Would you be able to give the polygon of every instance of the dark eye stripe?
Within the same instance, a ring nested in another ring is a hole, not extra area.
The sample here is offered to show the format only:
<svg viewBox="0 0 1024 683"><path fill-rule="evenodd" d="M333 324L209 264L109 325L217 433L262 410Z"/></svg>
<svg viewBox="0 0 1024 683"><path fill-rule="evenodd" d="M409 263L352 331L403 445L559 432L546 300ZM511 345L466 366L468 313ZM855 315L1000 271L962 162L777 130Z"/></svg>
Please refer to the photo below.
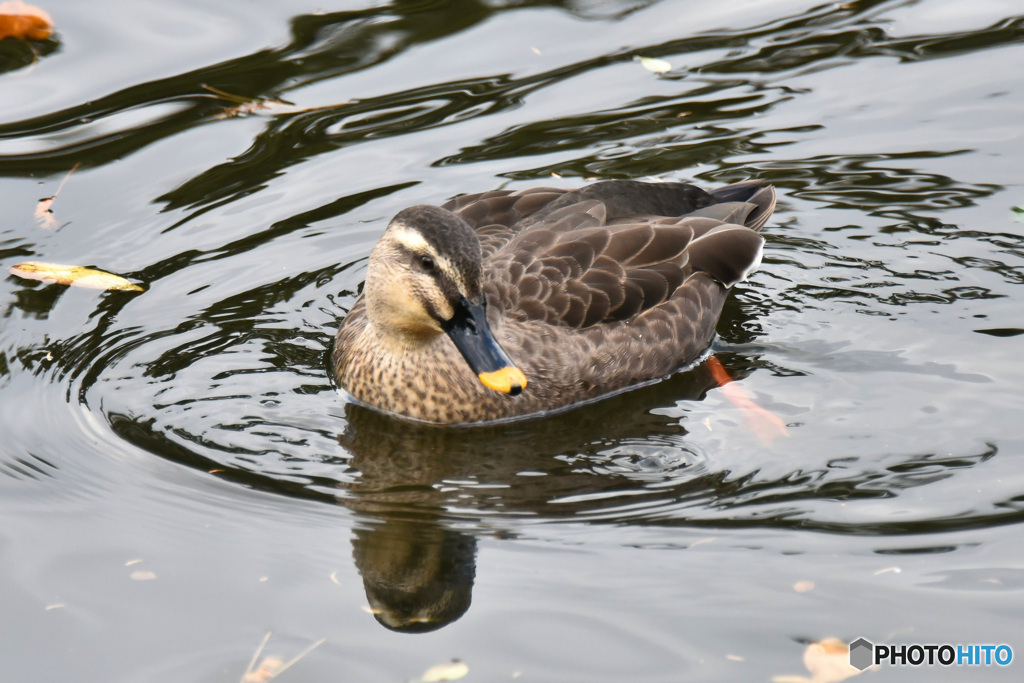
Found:
<svg viewBox="0 0 1024 683"><path fill-rule="evenodd" d="M403 244L399 244L398 247L405 257L409 259L413 267L419 268L431 274L436 274L441 270L435 260L434 256L419 250L413 250Z"/></svg>
<svg viewBox="0 0 1024 683"><path fill-rule="evenodd" d="M399 244L399 248L408 259L413 269L422 271L434 280L445 298L452 302L462 295L460 288L462 278L456 274L454 278L446 262L439 261L436 254L425 253L419 250L413 250L403 244ZM428 312L436 318L436 311L428 307Z"/></svg>

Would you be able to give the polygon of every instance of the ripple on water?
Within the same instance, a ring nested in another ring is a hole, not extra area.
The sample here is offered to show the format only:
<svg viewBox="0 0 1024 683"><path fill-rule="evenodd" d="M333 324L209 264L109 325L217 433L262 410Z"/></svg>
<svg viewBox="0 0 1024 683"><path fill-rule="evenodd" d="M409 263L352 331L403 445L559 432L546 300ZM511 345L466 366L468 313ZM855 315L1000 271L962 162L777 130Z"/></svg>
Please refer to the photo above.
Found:
<svg viewBox="0 0 1024 683"><path fill-rule="evenodd" d="M9 479L42 481L62 469L89 466L38 448L39 435L52 431L78 449L91 439L119 457L135 449L260 488L345 504L361 512L402 510L509 521L769 525L876 534L1016 521L1021 483L1010 466L1020 399L1019 316L1013 303L1024 280L1024 237L1011 224L990 219L1006 188L963 165L979 151L940 140L926 150L867 135L858 115L806 115L842 73L843 88L874 93L879 64L907 63L927 74L963 54L982 55L1019 44L1020 18L945 33L896 35L885 29L892 3L752 11L749 26L718 28L626 48L582 40L571 57L545 56L522 70L462 73L439 81L407 68L437 42L518 14L480 6L457 22L428 25L421 13L390 7L296 17L287 44L111 94L86 118L78 107L0 126L0 135L21 157L0 159L0 169L30 178L87 155L96 170L118 169L117 160L154 154L154 140L185 150L194 132L216 126L239 135L243 147L196 163L186 178L149 177L143 200L130 204L122 243L110 238L103 257L128 262L149 289L141 295L72 293L51 285L12 283L0 344L0 383L19 422L0 468ZM372 415L337 398L326 372L326 358L337 323L360 289L364 257L389 216L402 205L499 185L549 184L552 171L571 177L557 184L579 184L584 177L681 176L685 168L709 184L758 175L780 188L779 219L768 228L765 266L728 302L718 349L758 402L787 421L790 437L764 444L700 368L592 406L526 423L457 431L419 426ZM0 254L8 260L91 244L73 224L64 232L4 237ZM211 81L247 90L270 108L241 125L223 122L241 114L207 86ZM686 57L686 66L657 79L633 63L639 49L650 55ZM365 159L381 159L388 182L362 181ZM885 111L907 127L928 126L887 101ZM626 23L644 3L617 3L611 12ZM564 11L593 18L585 6ZM301 102L278 106L285 93ZM974 484L995 479L980 495Z"/></svg>
<svg viewBox="0 0 1024 683"><path fill-rule="evenodd" d="M268 652L286 660L325 634L329 641L285 675L301 679L405 680L450 655L464 656L477 678L650 679L746 680L796 672L804 637L915 634L931 643L970 626L973 642L1001 642L1014 628L1022 586L1017 528L1024 519L1022 313L1024 238L1020 208L1023 17L1013 1L906 1L687 3L649 1L382 3L323 13L307 2L207 3L85 3L51 0L59 32L44 42L0 41L1 268L32 259L93 265L147 284L143 294L88 291L0 277L0 564L11 651L4 672L17 680L237 680L271 624ZM759 176L780 190L762 267L728 299L714 351L752 402L779 417L788 434L766 439L702 365L642 389L540 420L451 430L396 420L345 402L327 376L332 333L359 293L369 251L397 210L467 192L647 176L714 186ZM39 228L32 211L59 190L52 229ZM371 625L372 617L391 630L423 632L461 621L436 638L400 638ZM636 62L639 54L668 60L673 71L655 76ZM438 652L456 639L466 652ZM839 622L844 633L814 632Z"/></svg>

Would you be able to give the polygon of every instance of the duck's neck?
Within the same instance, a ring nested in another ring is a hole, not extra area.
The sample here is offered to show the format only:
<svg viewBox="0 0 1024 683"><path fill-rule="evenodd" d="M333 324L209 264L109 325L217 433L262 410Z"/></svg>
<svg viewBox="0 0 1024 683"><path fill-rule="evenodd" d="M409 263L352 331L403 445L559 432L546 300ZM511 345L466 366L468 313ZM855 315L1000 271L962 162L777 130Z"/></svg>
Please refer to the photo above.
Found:
<svg viewBox="0 0 1024 683"><path fill-rule="evenodd" d="M481 395L476 378L445 336L440 334L428 338L384 333L367 321L342 363L340 380L343 387L358 400L381 409L432 422L467 422L487 417L475 414L488 399L494 401L493 397Z"/></svg>
<svg viewBox="0 0 1024 683"><path fill-rule="evenodd" d="M403 355L428 352L430 348L442 342L444 336L442 332L431 330L400 328L376 321L371 318L369 327L376 345L386 352L395 355Z"/></svg>

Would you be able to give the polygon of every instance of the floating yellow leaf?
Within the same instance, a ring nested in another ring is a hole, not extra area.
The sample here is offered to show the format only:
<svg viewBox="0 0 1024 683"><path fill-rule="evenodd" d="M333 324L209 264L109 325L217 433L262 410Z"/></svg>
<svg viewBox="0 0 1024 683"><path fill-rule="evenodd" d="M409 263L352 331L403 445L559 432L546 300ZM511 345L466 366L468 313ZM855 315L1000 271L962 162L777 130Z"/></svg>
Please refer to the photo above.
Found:
<svg viewBox="0 0 1024 683"><path fill-rule="evenodd" d="M666 73L672 70L672 65L667 61L657 58L641 57L639 59L641 65L649 71L658 74Z"/></svg>
<svg viewBox="0 0 1024 683"><path fill-rule="evenodd" d="M815 582L808 580L802 580L794 583L793 590L799 593L809 592L815 588Z"/></svg>
<svg viewBox="0 0 1024 683"><path fill-rule="evenodd" d="M0 39L11 38L33 40L44 40L52 34L53 28L53 21L46 12L36 7L27 4L19 0L13 0L6 2L0 2Z"/></svg>
<svg viewBox="0 0 1024 683"><path fill-rule="evenodd" d="M145 291L142 287L120 276L87 267L66 265L42 262L27 262L12 266L9 270L11 274L27 279L105 290L138 291Z"/></svg>
<svg viewBox="0 0 1024 683"><path fill-rule="evenodd" d="M142 581L155 580L157 577L155 572L143 570L138 570L131 573L130 576L131 580Z"/></svg>
<svg viewBox="0 0 1024 683"><path fill-rule="evenodd" d="M445 664L437 665L428 669L420 679L420 683L435 683L458 680L464 677L469 673L469 669L467 665L459 660L452 660L452 662Z"/></svg>
<svg viewBox="0 0 1024 683"><path fill-rule="evenodd" d="M804 665L812 676L776 676L772 678L773 683L838 683L863 672L849 665L849 647L847 643L835 638L826 638L821 641L808 645L804 653Z"/></svg>

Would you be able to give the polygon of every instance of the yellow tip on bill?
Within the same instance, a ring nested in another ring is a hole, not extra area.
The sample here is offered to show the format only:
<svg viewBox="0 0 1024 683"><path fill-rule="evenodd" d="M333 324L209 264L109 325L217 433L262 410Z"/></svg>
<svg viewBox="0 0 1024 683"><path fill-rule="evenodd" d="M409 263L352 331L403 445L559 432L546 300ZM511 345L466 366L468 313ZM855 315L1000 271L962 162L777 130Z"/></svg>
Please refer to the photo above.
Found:
<svg viewBox="0 0 1024 683"><path fill-rule="evenodd" d="M493 390L512 395L517 395L527 384L527 380L524 374L518 368L511 366L507 366L492 372L479 373L478 377L484 385Z"/></svg>

